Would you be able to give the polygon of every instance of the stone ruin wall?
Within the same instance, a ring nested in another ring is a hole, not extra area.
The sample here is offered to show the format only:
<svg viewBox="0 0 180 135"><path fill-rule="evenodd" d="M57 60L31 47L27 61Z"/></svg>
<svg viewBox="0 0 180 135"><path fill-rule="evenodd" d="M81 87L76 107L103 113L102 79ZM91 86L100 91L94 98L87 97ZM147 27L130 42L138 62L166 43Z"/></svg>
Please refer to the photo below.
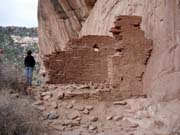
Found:
<svg viewBox="0 0 180 135"><path fill-rule="evenodd" d="M147 40L144 36L144 32L140 29L141 17L135 16L119 16L115 22L115 26L110 30L113 34L114 38L106 36L85 36L81 38L77 39L73 39L68 42L64 50L50 55L46 55L44 62L45 67L48 71L49 77L49 83L61 84L70 83L85 84L87 83L104 84L108 85L112 87L112 96L115 98L126 98L132 96L137 96L144 95L142 88L142 79L149 56L152 49L152 44L151 40Z"/></svg>
<svg viewBox="0 0 180 135"><path fill-rule="evenodd" d="M140 28L140 25L142 21L142 18L137 16L118 16L114 24L116 26L112 28L111 31L116 40L114 44L116 47L116 53L108 58L109 60L109 79L113 85L115 89L114 89L113 93L117 98L122 96L129 97L129 95L133 96L137 96L144 95L143 90L143 85L142 80L145 70L148 61L152 50L152 41L145 38L144 33Z"/></svg>
<svg viewBox="0 0 180 135"><path fill-rule="evenodd" d="M113 25L114 17L120 15L133 15L142 16L142 24L141 26L145 33L146 37L153 40L153 51L147 66L143 79L143 89L145 93L147 93L148 97L151 97L156 100L165 101L171 100L180 97L180 91L179 93L180 85L180 79L179 75L180 67L180 51L179 47L180 43L180 0L112 0L39 0L38 16L39 24L39 44L40 52L42 59L45 54L49 54L63 49L68 41L73 38L76 37L88 35L106 35L112 36L109 30Z"/></svg>
<svg viewBox="0 0 180 135"><path fill-rule="evenodd" d="M63 84L68 83L86 83L90 82L99 83L107 81L107 60L106 58L108 54L112 54L112 47L113 40L111 37L105 36L85 36L85 37L78 39L74 39L69 42L64 50L52 55L48 56L46 61L45 59L44 63L47 70L48 68L49 74L49 83ZM98 52L95 51L97 45L98 49L99 48Z"/></svg>

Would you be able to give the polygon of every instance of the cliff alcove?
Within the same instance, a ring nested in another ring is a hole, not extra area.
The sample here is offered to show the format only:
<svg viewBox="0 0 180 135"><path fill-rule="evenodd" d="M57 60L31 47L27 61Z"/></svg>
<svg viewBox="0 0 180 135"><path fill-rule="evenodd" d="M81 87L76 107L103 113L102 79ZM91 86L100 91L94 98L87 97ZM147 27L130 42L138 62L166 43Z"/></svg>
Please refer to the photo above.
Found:
<svg viewBox="0 0 180 135"><path fill-rule="evenodd" d="M39 46L42 59L46 54L50 54L54 52L59 52L63 50L70 39L77 38L90 35L103 36L113 36L109 31L114 25L115 17L121 15L142 16L142 24L138 23L134 24L134 28L137 29L140 27L144 32L140 32L142 35L145 34L146 39L151 39L153 42L153 51L148 64L146 60L147 65L142 79L143 83L143 91L149 96L147 97L152 97L157 100L166 100L166 101L174 99L179 96L178 92L180 87L178 82L179 82L179 47L180 42L179 41L180 37L179 31L180 27L179 22L179 10L178 6L179 0L174 0L170 1L164 0L159 0L161 1L154 0L150 2L147 0L142 1L132 0L128 1L122 0L123 1L115 0L101 0L93 1L90 3L84 0L66 1L55 1L63 8L63 13L67 15L68 18L59 18L57 13L54 8L52 1L45 0L47 1L39 0ZM119 31L114 31L114 39ZM124 37L118 36L119 40ZM169 94L169 88L172 91Z"/></svg>

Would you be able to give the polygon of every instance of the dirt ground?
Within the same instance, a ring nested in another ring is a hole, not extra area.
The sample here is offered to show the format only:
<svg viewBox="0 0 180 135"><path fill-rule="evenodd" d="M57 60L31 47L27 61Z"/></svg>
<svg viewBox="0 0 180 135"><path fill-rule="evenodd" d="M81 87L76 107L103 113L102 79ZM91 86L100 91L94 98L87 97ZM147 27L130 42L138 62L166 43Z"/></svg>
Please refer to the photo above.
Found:
<svg viewBox="0 0 180 135"><path fill-rule="evenodd" d="M53 135L175 135L180 133L179 122L180 106L180 100L175 100L171 102L165 103L154 103L151 99L143 98L134 98L121 101L117 101L103 100L99 94L99 90L92 88L88 86L78 85L46 85L27 89L35 97L35 101L32 105L39 111L43 112L43 120L48 129Z"/></svg>

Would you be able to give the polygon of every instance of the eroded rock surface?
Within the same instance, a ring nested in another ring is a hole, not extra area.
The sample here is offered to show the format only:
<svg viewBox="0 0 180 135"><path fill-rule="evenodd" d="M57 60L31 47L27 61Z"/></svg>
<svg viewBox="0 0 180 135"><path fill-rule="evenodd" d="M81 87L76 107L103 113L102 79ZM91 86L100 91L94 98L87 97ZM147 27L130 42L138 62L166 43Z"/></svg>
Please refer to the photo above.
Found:
<svg viewBox="0 0 180 135"><path fill-rule="evenodd" d="M142 82L143 75L152 50L152 41L150 40L145 39L144 34L144 33L140 28L141 20L142 18L138 16L118 16L115 21L115 25L111 30L115 39L116 40L114 44L116 47L116 53L108 58L108 72L110 83L113 87L115 89L113 92L116 98L117 97L126 96L130 95L134 96L143 95Z"/></svg>
<svg viewBox="0 0 180 135"><path fill-rule="evenodd" d="M106 81L107 81L108 72L107 67L107 60L106 58L108 54L113 54L113 50L112 46L113 40L111 37L101 36L87 36L80 39L75 39L70 41L64 51L61 51L55 54L51 55L47 55L47 57L44 63L49 75L49 81L48 83L64 84L71 83L90 83L91 81L95 83L102 83ZM97 53L95 49L99 49Z"/></svg>
<svg viewBox="0 0 180 135"><path fill-rule="evenodd" d="M74 37L78 37L80 31L82 27L83 22L86 20L96 0L91 0L93 1L87 0L58 0L40 0L39 3L39 12L38 10L39 16L39 33L40 47L40 51L42 55L47 54L58 51L64 48L64 46L69 40L70 39Z"/></svg>
<svg viewBox="0 0 180 135"><path fill-rule="evenodd" d="M180 61L179 63L180 55L180 51L179 47L180 43L180 15L179 0L165 1L161 1L153 0L152 5L147 2L145 4L146 11L144 15L144 22L143 26L145 30L146 36L152 39L153 39L154 49L153 47L153 52L147 67L144 78L144 89L148 94L149 95L153 97L154 99L162 101L166 101L174 99L180 96L179 94L179 90L180 86L178 82L180 81L179 75L180 67Z"/></svg>
<svg viewBox="0 0 180 135"><path fill-rule="evenodd" d="M64 51L60 51L51 55L46 55L46 58L44 60L44 64L47 70L49 77L48 83L55 84L74 84L72 83L81 84L102 84L102 89L108 85L113 88L112 93L113 97L119 99L134 96L144 95L142 88L142 79L148 59L152 49L152 41L145 39L144 33L140 28L141 21L141 17L135 16L118 16L114 26L111 30L115 39L107 36L86 36L79 39L74 39L67 43Z"/></svg>
<svg viewBox="0 0 180 135"><path fill-rule="evenodd" d="M85 1L81 0L69 1L60 0L59 2L56 0L48 1L50 0L40 0L39 5L39 27L40 51L42 55L51 53L62 49L70 38L87 35L108 35L112 36L109 30L112 27L115 20L115 16L120 15L135 15L142 16L142 24L141 26L145 32L146 37L153 40L154 48L153 52L144 75L144 91L150 96L157 100L163 100L167 101L179 97L180 80L179 73L180 68L179 63L180 55L180 51L179 47L180 43L180 15L179 0L151 0L153 1L145 0L141 1L137 0L101 0Z"/></svg>
<svg viewBox="0 0 180 135"><path fill-rule="evenodd" d="M111 35L108 31L112 24L113 17L119 14L137 15L142 16L142 22L143 20L142 27L145 32L147 38L153 39L154 49L144 77L144 89L147 94L157 100L170 100L179 97L179 87L180 89L179 82L179 62L180 56L179 58L180 32L179 34L180 28L180 17L179 0L174 0L170 1L164 0L155 0L151 1L147 0L142 1L132 0L128 1L122 0L123 1L115 0L110 1L106 0L98 0L94 8L81 31L82 36L83 35L96 33L98 35Z"/></svg>
<svg viewBox="0 0 180 135"><path fill-rule="evenodd" d="M103 101L96 98L96 95L91 95L95 98L83 99L82 95L87 92L96 91L92 86L89 90L82 91L82 87L87 87L82 85L47 85L42 87L37 87L32 90L36 100L40 100L44 104L39 105L37 104L35 108L40 107L46 108L42 110L43 116L43 122L47 125L48 131L51 131L53 135L70 135L74 134L91 135L97 134L98 135L136 135L174 135L180 133L179 128L179 117L180 111L179 100L174 100L168 103L162 103L164 102L153 104L152 99L143 98L133 99L128 99L120 102L126 102L126 104L119 104L114 105L114 103L110 101L105 100ZM71 93L77 93L81 92L81 94L74 97L61 99L57 99L57 92L64 92L66 96L70 91L74 91ZM45 95L51 92L52 98L48 100L40 99L41 95ZM58 108L54 108L53 105L54 101L58 104ZM89 114L83 112L87 109ZM44 89L46 86L46 92Z"/></svg>

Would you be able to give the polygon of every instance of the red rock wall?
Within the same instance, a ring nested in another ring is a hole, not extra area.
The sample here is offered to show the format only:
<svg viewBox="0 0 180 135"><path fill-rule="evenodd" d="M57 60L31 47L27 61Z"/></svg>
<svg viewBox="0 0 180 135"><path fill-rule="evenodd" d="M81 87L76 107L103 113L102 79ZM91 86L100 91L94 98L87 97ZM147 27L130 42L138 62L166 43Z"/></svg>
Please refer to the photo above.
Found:
<svg viewBox="0 0 180 135"><path fill-rule="evenodd" d="M113 85L114 89L113 94L114 92L114 96L118 98L124 96L133 96L144 95L143 90L142 79L145 71L146 65L150 55L152 48L152 41L145 38L144 33L140 28L141 21L141 17L135 16L119 16L115 22L115 27L110 30L113 34L116 40L116 54L113 55L109 57L109 78L111 85Z"/></svg>
<svg viewBox="0 0 180 135"><path fill-rule="evenodd" d="M47 60L44 61L45 66L49 72L49 77L50 79L48 83L64 83L90 83L88 82L101 83L107 81L108 76L107 69L107 56L108 54L112 54L112 47L113 39L110 37L102 36L87 36L80 39L75 39L70 41L64 51L48 56ZM99 51L96 51L96 50L98 46Z"/></svg>
<svg viewBox="0 0 180 135"><path fill-rule="evenodd" d="M135 15L142 16L142 23L141 27L145 32L146 37L153 40L153 45L154 45L152 54L147 66L143 80L143 88L145 92L150 97L152 97L157 100L166 101L175 99L180 97L180 60L180 47L179 49L180 41L180 0L39 0L39 43L40 53L43 57L46 53L47 54L58 51L64 48L66 43L72 38L81 36L90 35L107 35L112 36L109 30L113 25L114 17L120 15ZM55 2L58 4L52 4Z"/></svg>
<svg viewBox="0 0 180 135"><path fill-rule="evenodd" d="M112 34L113 32L114 39L110 37L106 36L86 36L79 39L74 39L69 42L66 46L64 50L57 53L51 55L47 55L47 58L44 63L49 73L49 83L56 83L60 84L71 83L76 83L80 84L85 83L104 83L108 84L112 86L114 90L112 91L113 97L117 98L126 97L132 96L143 95L142 83L142 79L149 56L152 49L152 44L151 40L147 40L144 36L144 32L140 29L141 17L135 16L118 16L115 23L115 27L111 29Z"/></svg>
<svg viewBox="0 0 180 135"><path fill-rule="evenodd" d="M39 41L39 45L40 53L42 57L47 54L51 54L52 52L56 52L62 50L65 46L65 45L70 39L78 37L80 31L82 27L82 24L86 19L89 15L89 13L93 7L96 1L97 0L39 0L38 11L38 18L39 26L38 31Z"/></svg>

